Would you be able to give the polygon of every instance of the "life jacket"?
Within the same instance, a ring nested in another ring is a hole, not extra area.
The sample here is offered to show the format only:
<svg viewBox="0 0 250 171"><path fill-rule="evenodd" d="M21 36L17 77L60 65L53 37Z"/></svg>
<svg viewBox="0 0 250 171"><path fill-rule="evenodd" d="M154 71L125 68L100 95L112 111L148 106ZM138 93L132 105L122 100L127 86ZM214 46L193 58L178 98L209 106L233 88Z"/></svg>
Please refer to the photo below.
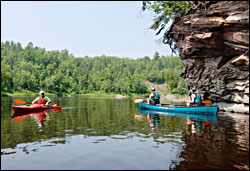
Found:
<svg viewBox="0 0 250 171"><path fill-rule="evenodd" d="M47 101L44 99L40 97L37 101L37 104L46 104Z"/></svg>
<svg viewBox="0 0 250 171"><path fill-rule="evenodd" d="M196 93L196 97L194 103L201 103L202 102L201 95L198 93Z"/></svg>
<svg viewBox="0 0 250 171"><path fill-rule="evenodd" d="M155 100L159 100L160 99L159 96L158 92L155 92L155 96L152 98L155 102Z"/></svg>

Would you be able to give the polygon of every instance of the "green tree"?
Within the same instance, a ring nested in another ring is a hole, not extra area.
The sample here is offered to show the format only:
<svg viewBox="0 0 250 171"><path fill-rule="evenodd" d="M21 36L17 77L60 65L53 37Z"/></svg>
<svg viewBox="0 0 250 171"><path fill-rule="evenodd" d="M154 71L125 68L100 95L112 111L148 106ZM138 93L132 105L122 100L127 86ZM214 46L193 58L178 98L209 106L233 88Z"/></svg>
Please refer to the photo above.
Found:
<svg viewBox="0 0 250 171"><path fill-rule="evenodd" d="M6 91L6 92L11 90L11 86L10 85L12 84L11 73L11 69L10 65L5 64L1 63L1 91Z"/></svg>
<svg viewBox="0 0 250 171"><path fill-rule="evenodd" d="M153 59L157 61L160 57L159 53L156 51L153 57Z"/></svg>
<svg viewBox="0 0 250 171"><path fill-rule="evenodd" d="M195 1L143 1L142 4L142 9L143 11L148 10L153 11L156 15L156 17L153 24L150 28L155 30L159 29L156 34L158 35L165 27L167 23L174 19L177 16L182 13L187 13L191 8Z"/></svg>
<svg viewBox="0 0 250 171"><path fill-rule="evenodd" d="M135 93L140 94L147 93L148 89L145 84L146 79L147 80L153 83L167 83L172 93L182 93L186 90L181 78L179 76L184 70L183 64L179 57L175 56L168 57L164 56L159 57L159 54L156 53L152 60L147 56L137 59L113 57L102 55L103 56L90 57L86 56L81 58L76 58L69 54L67 50L60 51L56 50L47 51L30 43L23 49L20 43L16 43L12 41L1 42L1 90L7 92L12 92L26 90L36 92L41 89L60 95L71 93L70 94L86 93L96 91L102 91L108 93L124 93L128 94Z"/></svg>

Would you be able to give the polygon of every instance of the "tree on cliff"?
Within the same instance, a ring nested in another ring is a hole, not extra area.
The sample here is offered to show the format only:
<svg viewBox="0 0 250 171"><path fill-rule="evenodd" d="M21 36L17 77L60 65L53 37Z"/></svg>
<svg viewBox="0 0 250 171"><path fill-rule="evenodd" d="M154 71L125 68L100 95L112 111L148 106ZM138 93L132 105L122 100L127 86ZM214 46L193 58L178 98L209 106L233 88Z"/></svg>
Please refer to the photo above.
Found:
<svg viewBox="0 0 250 171"><path fill-rule="evenodd" d="M143 11L147 10L152 11L156 14L155 15L154 21L150 28L156 31L156 35L159 35L165 28L167 24L171 21L172 21L172 25L165 31L163 38L163 42L164 44L168 44L173 52L174 52L175 54L178 49L173 38L168 34L169 31L175 22L177 22L180 17L190 12L191 9L195 9L200 6L207 4L210 1L143 1L142 4L142 9Z"/></svg>
<svg viewBox="0 0 250 171"><path fill-rule="evenodd" d="M148 10L152 10L156 15L156 17L153 24L150 28L156 30L159 28L159 29L156 34L157 35L164 29L166 25L170 20L174 20L175 17L179 15L179 13L187 12L194 3L194 1L143 1L143 8L142 6L143 11Z"/></svg>

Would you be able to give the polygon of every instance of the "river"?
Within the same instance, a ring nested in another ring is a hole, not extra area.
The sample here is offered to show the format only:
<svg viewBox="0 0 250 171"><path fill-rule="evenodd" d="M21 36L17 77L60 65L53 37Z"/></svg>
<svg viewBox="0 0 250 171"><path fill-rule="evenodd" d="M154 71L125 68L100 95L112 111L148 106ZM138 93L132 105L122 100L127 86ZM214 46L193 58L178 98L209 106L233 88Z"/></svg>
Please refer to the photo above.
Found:
<svg viewBox="0 0 250 171"><path fill-rule="evenodd" d="M62 110L43 113L35 113L27 115L13 116L14 113L10 105L17 104L13 100L18 99L31 102L35 97L1 97L1 169L6 170L106 170L191 170L197 169L200 170L230 170L234 169L243 170L249 170L249 115L225 113L218 113L215 117L180 115L158 114L139 112L138 104L134 104L132 99L127 98L123 99L92 97L75 97L50 97L55 103L63 107Z"/></svg>

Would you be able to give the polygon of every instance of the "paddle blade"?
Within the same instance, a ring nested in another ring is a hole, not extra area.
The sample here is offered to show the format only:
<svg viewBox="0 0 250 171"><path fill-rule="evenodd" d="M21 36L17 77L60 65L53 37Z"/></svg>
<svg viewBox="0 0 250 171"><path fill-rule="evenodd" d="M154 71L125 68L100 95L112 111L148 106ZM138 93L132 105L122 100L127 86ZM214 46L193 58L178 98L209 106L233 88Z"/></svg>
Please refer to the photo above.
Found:
<svg viewBox="0 0 250 171"><path fill-rule="evenodd" d="M57 104L53 104L55 105L48 105L48 109L57 110L61 110L62 106L57 106Z"/></svg>
<svg viewBox="0 0 250 171"><path fill-rule="evenodd" d="M52 111L54 112L61 111L63 109L59 108L54 110Z"/></svg>
<svg viewBox="0 0 250 171"><path fill-rule="evenodd" d="M145 100L143 99L135 99L134 102L135 103L143 102Z"/></svg>
<svg viewBox="0 0 250 171"><path fill-rule="evenodd" d="M22 100L17 99L13 100L17 103L21 104L25 104L27 102Z"/></svg>
<svg viewBox="0 0 250 171"><path fill-rule="evenodd" d="M212 101L210 100L205 100L201 102L206 105L207 106L208 106L212 105Z"/></svg>
<svg viewBox="0 0 250 171"><path fill-rule="evenodd" d="M27 116L17 116L10 119L17 121L18 121L26 117Z"/></svg>
<svg viewBox="0 0 250 171"><path fill-rule="evenodd" d="M55 106L52 108L56 109L60 109L59 110L63 107L61 106Z"/></svg>

